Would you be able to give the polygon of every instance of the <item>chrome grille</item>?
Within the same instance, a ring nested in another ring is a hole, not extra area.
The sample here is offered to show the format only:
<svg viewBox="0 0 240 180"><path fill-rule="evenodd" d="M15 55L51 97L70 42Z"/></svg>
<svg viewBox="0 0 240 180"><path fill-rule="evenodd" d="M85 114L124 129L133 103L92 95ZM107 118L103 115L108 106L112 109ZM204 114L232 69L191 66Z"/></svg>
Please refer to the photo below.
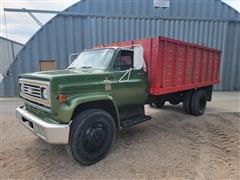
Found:
<svg viewBox="0 0 240 180"><path fill-rule="evenodd" d="M46 117L46 112L43 111L28 104L24 104L26 105L26 110L33 114L34 115L39 117L43 119L44 118Z"/></svg>
<svg viewBox="0 0 240 180"><path fill-rule="evenodd" d="M51 106L50 95L50 82L48 81L33 80L31 79L20 78L19 80L20 90L20 96L32 102L36 102L39 104L45 105L45 106L49 107ZM42 96L42 92L43 90L47 91L47 97L45 100Z"/></svg>
<svg viewBox="0 0 240 180"><path fill-rule="evenodd" d="M39 98L41 98L41 87L39 86L32 85L26 84L22 84L23 87L22 88L23 93L27 94L28 95Z"/></svg>

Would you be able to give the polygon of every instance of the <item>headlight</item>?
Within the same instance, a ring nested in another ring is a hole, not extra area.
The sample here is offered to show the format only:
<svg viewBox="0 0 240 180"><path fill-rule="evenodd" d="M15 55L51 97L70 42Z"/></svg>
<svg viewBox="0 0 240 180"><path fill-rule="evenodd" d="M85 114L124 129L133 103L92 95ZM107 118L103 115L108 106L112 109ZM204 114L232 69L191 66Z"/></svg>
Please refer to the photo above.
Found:
<svg viewBox="0 0 240 180"><path fill-rule="evenodd" d="M46 88L42 88L41 92L42 90L41 94L42 96L42 100L43 99L47 100L48 96L47 89Z"/></svg>

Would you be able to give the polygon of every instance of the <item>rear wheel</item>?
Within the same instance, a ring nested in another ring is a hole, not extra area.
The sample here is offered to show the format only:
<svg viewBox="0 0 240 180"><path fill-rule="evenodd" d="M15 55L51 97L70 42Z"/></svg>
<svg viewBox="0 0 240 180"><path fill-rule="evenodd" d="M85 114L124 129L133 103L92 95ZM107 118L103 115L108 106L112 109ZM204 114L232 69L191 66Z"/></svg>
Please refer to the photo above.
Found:
<svg viewBox="0 0 240 180"><path fill-rule="evenodd" d="M192 95L192 91L188 91L184 93L183 104L183 108L186 113L191 114L191 103Z"/></svg>
<svg viewBox="0 0 240 180"><path fill-rule="evenodd" d="M203 114L205 110L207 102L207 95L205 91L203 90L198 90L194 92L192 96L191 104L191 108L192 114L198 116Z"/></svg>
<svg viewBox="0 0 240 180"><path fill-rule="evenodd" d="M110 114L105 111L97 109L91 109L80 113L73 119L73 123L71 125L69 144L66 146L67 152L72 158L78 162L83 165L90 165L97 162L101 160L105 157L109 150L111 146L114 139L116 130L114 121Z"/></svg>

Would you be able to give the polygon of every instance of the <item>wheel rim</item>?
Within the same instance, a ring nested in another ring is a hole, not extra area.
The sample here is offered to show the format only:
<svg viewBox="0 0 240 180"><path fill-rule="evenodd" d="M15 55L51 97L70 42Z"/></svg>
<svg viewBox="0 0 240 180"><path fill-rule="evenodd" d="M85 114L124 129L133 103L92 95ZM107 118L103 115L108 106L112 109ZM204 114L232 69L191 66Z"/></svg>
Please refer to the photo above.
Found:
<svg viewBox="0 0 240 180"><path fill-rule="evenodd" d="M95 152L99 150L105 143L107 135L107 132L104 124L99 122L97 123L95 123L88 127L84 133L83 138L83 145L84 149L88 152Z"/></svg>
<svg viewBox="0 0 240 180"><path fill-rule="evenodd" d="M206 104L206 100L205 96L202 96L199 100L199 108L200 112L203 112L205 108Z"/></svg>

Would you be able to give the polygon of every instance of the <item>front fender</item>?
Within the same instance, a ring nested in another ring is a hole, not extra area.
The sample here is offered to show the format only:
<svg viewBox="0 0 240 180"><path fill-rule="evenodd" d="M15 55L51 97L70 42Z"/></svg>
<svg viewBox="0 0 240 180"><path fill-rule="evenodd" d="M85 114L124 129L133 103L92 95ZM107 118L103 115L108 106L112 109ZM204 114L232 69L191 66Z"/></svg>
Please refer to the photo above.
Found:
<svg viewBox="0 0 240 180"><path fill-rule="evenodd" d="M58 117L57 117L60 121L65 123L69 123L72 119L71 119L75 109L80 105L82 104L96 101L107 100L112 102L117 113L117 121L119 122L118 110L116 104L114 100L111 95L100 93L95 93L93 94L85 94L81 96L73 96L67 100L64 104L62 104L59 110Z"/></svg>

